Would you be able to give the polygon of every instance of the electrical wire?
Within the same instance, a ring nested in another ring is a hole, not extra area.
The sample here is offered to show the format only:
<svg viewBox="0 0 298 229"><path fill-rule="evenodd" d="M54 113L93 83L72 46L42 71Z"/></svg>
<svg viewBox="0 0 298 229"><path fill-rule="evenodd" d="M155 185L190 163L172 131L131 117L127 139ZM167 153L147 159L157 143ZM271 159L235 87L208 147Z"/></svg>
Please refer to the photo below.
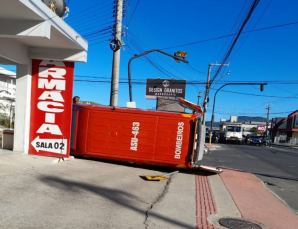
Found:
<svg viewBox="0 0 298 229"><path fill-rule="evenodd" d="M241 11L240 11L234 24L230 32L230 34L235 34L236 36L236 32L233 30L236 30L236 27L241 18L241 15L245 14L243 12L248 9L247 4L248 0L246 0L242 7ZM220 56L223 52L225 47L226 47L229 40L228 38L227 40L226 38L225 43L218 56L216 59L217 61L220 57ZM232 42L233 41L230 41L230 46Z"/></svg>
<svg viewBox="0 0 298 229"><path fill-rule="evenodd" d="M259 0L254 0L254 1L251 6L248 13L245 18L240 28L229 49L220 63L226 64L231 53L234 47L240 36L242 31L250 18L253 12L257 6L259 2ZM220 72L223 67L223 65L220 65L217 69L217 70L214 75L210 81L210 85L212 85L213 81L216 79Z"/></svg>
<svg viewBox="0 0 298 229"><path fill-rule="evenodd" d="M100 30L86 34L83 35L85 38L95 36L93 35L98 35L102 33L100 32L103 32L108 31L109 32L108 30L112 31L110 30L114 27L113 26L110 26L106 27Z"/></svg>
<svg viewBox="0 0 298 229"><path fill-rule="evenodd" d="M226 92L236 94L246 95L260 97L276 98L291 99L298 99L298 97L284 97L280 96L268 95L260 95L249 93L238 92L225 90L219 90L222 92ZM218 90L216 89L210 88L210 89L214 90Z"/></svg>
<svg viewBox="0 0 298 229"><path fill-rule="evenodd" d="M105 18L107 19L102 19L101 21L107 20L111 18L112 18L111 13L112 12L96 17L91 17L87 19L89 20L82 23L76 24L72 24L72 26L78 30L83 27L84 30L86 26L87 25L85 24L90 25L91 22L96 21L102 18L102 17L110 15L110 17ZM91 19L92 18L94 19Z"/></svg>
<svg viewBox="0 0 298 229"><path fill-rule="evenodd" d="M87 39L87 40L89 43L95 41L101 41L102 39L111 37L111 35L106 35L108 36L97 37L94 39Z"/></svg>
<svg viewBox="0 0 298 229"><path fill-rule="evenodd" d="M189 75L187 75L183 72L175 67L161 56L161 55L157 53L152 53L164 63L166 63L173 69L180 74L179 75L175 74L174 73L167 70L162 67L155 61L151 58L147 56L144 56L148 62L160 72L169 77L173 77L174 76L175 78L182 79L181 76L183 76L188 79L193 80ZM131 42L133 46L136 45L138 46L136 47L141 53L144 52L144 49L140 48L140 46L136 40L132 37L130 37ZM144 44L141 40L141 42L146 46L146 44ZM130 36L133 35L132 33ZM159 63L161 62L159 61L158 61ZM159 55L156 55L157 54ZM197 76L196 77L197 79Z"/></svg>
<svg viewBox="0 0 298 229"><path fill-rule="evenodd" d="M80 30L79 29L80 33L84 31L92 29L97 28L100 26L107 25L113 23L112 27L114 25L114 21L112 21L98 25L86 28L87 29Z"/></svg>
<svg viewBox="0 0 298 229"><path fill-rule="evenodd" d="M129 21L128 22L126 26L128 27L132 19L137 8L139 4L139 0L138 0L136 5L133 11L132 16L131 16Z"/></svg>
<svg viewBox="0 0 298 229"><path fill-rule="evenodd" d="M87 14L79 15L81 14L86 11L91 10L91 13L94 13L98 11L99 10L95 10L97 5L98 6L99 6L107 2L103 2L103 3L98 4L91 7L85 8L87 9L80 10L80 12L72 14L72 18L66 18L67 21L70 22L78 20L82 20L82 16L84 16L90 14L90 12L86 13ZM106 4L107 5L101 7L101 10L108 6L113 6L111 5L113 4L110 3ZM73 16L76 15L74 16L80 15L81 16L77 18Z"/></svg>
<svg viewBox="0 0 298 229"><path fill-rule="evenodd" d="M111 41L109 40L110 39L106 40L94 43L88 45L91 46L102 43L107 41Z"/></svg>
<svg viewBox="0 0 298 229"><path fill-rule="evenodd" d="M273 0L269 0L271 1L269 2L259 18L258 19L256 23L254 25L252 29L253 31L255 27L263 16L269 7L272 1ZM251 33L250 31L247 36L246 36L244 40L240 45L238 48L231 57L230 60L233 59L233 58L236 54L241 48L250 35Z"/></svg>
<svg viewBox="0 0 298 229"><path fill-rule="evenodd" d="M203 40L187 43L174 46L164 48L160 48L160 50L165 50L175 48L186 46L193 45L197 44L211 41L221 39L232 36L237 35L235 34L228 34L230 35L225 35L213 38L211 38ZM261 31L266 30L273 29L281 27L294 25L298 24L298 21L294 21L296 22L292 22L278 25L273 26L265 27L258 29L251 30L242 32L242 34L247 33Z"/></svg>

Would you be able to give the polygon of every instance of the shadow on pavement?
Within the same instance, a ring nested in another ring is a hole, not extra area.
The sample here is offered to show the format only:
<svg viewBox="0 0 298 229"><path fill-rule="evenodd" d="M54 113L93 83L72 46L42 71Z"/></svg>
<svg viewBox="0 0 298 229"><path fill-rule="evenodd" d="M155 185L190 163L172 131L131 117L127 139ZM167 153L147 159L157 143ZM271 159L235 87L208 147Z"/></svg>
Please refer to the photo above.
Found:
<svg viewBox="0 0 298 229"><path fill-rule="evenodd" d="M144 203L144 202L140 200L135 196L125 191L112 189L84 183L82 182L78 182L70 181L53 176L42 176L38 179L43 182L52 187L70 192L80 192L80 190L88 191L96 194L117 204L125 207L136 212L144 214L144 219L146 216L144 210L138 208L132 205L131 202L133 200L138 201ZM150 217L154 217L178 226L185 228L193 228L193 226L180 222L177 220L173 219L154 213L150 213ZM146 203L147 204L151 205L151 203Z"/></svg>
<svg viewBox="0 0 298 229"><path fill-rule="evenodd" d="M112 164L119 165L132 168L140 168L144 169L158 172L163 173L170 173L174 171L179 171L179 173L194 175L200 175L205 176L214 175L214 173L201 170L197 169L181 169L173 167L159 166L155 165L139 164L126 162L110 160L98 158L85 157L81 157L77 156L75 158L82 160L99 161L97 162Z"/></svg>

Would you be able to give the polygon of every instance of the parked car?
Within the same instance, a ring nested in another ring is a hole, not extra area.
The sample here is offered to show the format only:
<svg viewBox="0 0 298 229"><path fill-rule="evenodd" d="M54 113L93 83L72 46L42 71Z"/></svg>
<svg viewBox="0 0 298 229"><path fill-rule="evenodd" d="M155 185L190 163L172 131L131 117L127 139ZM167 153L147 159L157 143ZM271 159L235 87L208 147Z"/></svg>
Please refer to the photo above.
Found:
<svg viewBox="0 0 298 229"><path fill-rule="evenodd" d="M247 136L243 136L243 144L250 145L251 140L251 136L253 135L245 135Z"/></svg>
<svg viewBox="0 0 298 229"><path fill-rule="evenodd" d="M251 137L250 138L250 145L257 145L261 146L261 145L263 141L263 137L261 136L253 136Z"/></svg>

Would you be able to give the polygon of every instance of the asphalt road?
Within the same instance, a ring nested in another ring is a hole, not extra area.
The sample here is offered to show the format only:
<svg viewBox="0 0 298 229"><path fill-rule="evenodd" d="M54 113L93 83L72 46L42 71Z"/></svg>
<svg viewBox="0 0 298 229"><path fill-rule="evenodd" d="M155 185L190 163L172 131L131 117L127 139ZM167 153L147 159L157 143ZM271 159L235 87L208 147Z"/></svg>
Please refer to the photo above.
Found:
<svg viewBox="0 0 298 229"><path fill-rule="evenodd" d="M202 162L203 165L207 165L219 167L226 167L240 170L251 173L263 181L266 186L267 187L278 196L291 208L298 213L298 158L298 149L286 147L274 146L272 148L266 147L241 145L227 144L219 144L217 149L212 151L208 154L204 155Z"/></svg>

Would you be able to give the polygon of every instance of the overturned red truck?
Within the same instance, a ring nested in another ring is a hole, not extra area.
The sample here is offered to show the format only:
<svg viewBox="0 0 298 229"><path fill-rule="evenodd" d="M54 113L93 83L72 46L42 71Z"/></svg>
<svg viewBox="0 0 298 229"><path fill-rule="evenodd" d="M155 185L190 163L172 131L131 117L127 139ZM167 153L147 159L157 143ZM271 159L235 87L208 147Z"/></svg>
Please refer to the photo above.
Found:
<svg viewBox="0 0 298 229"><path fill-rule="evenodd" d="M132 162L140 164L145 164L167 166L181 168L195 168L199 166L199 162L203 156L205 136L205 128L201 123L200 119L202 112L200 107L185 100L179 98L180 104L198 112L194 114L184 113L178 113L148 110L97 105L85 105L75 104L73 108L71 146L71 155L76 156L82 156L107 159L118 161Z"/></svg>

